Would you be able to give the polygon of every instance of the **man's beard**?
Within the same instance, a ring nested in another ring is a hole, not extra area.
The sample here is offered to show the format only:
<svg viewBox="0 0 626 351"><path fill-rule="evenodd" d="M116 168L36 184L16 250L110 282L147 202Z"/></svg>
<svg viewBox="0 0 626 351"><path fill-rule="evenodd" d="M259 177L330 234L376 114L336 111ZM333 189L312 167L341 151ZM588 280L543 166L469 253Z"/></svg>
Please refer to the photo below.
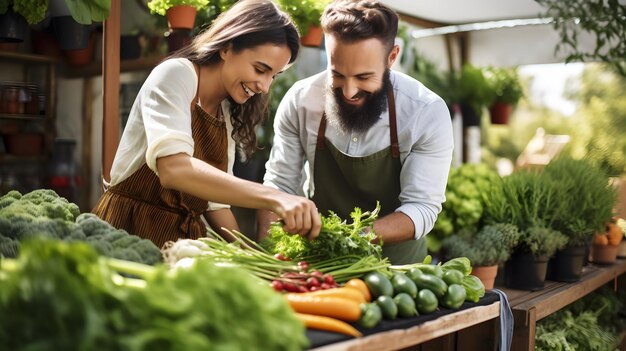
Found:
<svg viewBox="0 0 626 351"><path fill-rule="evenodd" d="M325 106L325 110L328 122L332 126L338 128L345 133L354 132L360 133L366 131L370 128L379 120L382 113L386 111L387 107L387 90L391 86L389 69L387 69L383 76L383 85L379 90L369 93L360 90L356 95L364 95L364 102L360 105L350 105L344 101L343 92L341 88L336 88L328 87L326 93Z"/></svg>

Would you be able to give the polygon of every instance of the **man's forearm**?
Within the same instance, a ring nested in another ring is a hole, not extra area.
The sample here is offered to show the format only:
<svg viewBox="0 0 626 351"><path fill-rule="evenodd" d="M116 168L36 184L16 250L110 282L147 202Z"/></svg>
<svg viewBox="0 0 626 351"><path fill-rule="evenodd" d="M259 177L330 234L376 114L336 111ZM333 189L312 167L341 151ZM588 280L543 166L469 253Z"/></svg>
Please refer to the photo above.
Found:
<svg viewBox="0 0 626 351"><path fill-rule="evenodd" d="M405 214L401 212L394 212L375 221L373 227L374 232L383 239L383 243L392 243L410 240L414 239L415 227L413 221Z"/></svg>

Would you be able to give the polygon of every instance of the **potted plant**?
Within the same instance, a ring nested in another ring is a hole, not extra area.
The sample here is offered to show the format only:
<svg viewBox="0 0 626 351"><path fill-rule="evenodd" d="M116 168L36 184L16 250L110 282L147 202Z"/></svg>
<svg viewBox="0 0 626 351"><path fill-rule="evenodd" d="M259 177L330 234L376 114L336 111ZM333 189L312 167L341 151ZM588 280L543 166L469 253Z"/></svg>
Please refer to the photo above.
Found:
<svg viewBox="0 0 626 351"><path fill-rule="evenodd" d="M453 88L460 104L464 127L475 126L479 126L483 108L485 108L490 101L492 94L491 88L484 74L482 69L466 64L462 68L454 77L453 82Z"/></svg>
<svg viewBox="0 0 626 351"><path fill-rule="evenodd" d="M8 42L17 43L23 41L29 24L36 24L40 22L45 18L47 7L47 0L24 1L0 0L0 42Z"/></svg>
<svg viewBox="0 0 626 351"><path fill-rule="evenodd" d="M485 75L490 86L492 94L491 101L489 105L489 110L492 124L508 124L508 119L514 108L523 96L523 90L516 70L509 68L495 68L491 67L485 71Z"/></svg>
<svg viewBox="0 0 626 351"><path fill-rule="evenodd" d="M70 51L87 49L85 56L93 56L93 49L88 48L92 39L93 23L103 21L108 17L110 8L111 0L50 0L49 5L50 15L52 16L51 23L52 28L62 50ZM76 54L80 55L83 53L71 52L70 55Z"/></svg>
<svg viewBox="0 0 626 351"><path fill-rule="evenodd" d="M505 284L509 287L517 289L532 290L542 289L546 277L548 258L567 244L567 237L558 231L551 228L554 221L561 213L556 193L558 189L555 185L553 180L542 173L524 170L503 178L499 184L495 184L490 190L485 202L484 220L486 224L505 223L513 224L519 228L521 234L518 244L514 249L510 260L505 263Z"/></svg>
<svg viewBox="0 0 626 351"><path fill-rule="evenodd" d="M449 259L466 256L472 263L472 275L478 276L487 290L493 288L499 265L509 259L512 249L517 246L520 237L520 233L517 227L511 224L506 224L501 223L482 227L478 232L472 235L462 234L449 237L444 240L443 245L446 250L446 254Z"/></svg>
<svg viewBox="0 0 626 351"><path fill-rule="evenodd" d="M162 16L167 16L168 24L171 29L182 29L191 30L194 26L195 22L195 18L197 11L206 8L209 4L209 0L151 0L147 5L152 13L156 13Z"/></svg>
<svg viewBox="0 0 626 351"><path fill-rule="evenodd" d="M604 172L587 160L577 160L569 158L560 158L549 163L544 170L545 175L554 181L554 186L558 188L556 194L561 214L556 216L551 225L552 228L559 231L568 237L568 245L551 259L548 277L552 280L570 282L579 280L582 272L582 268L586 255L586 251L595 233L604 231L606 223L611 221L612 213L617 197L617 192L609 183L609 178Z"/></svg>
<svg viewBox="0 0 626 351"><path fill-rule="evenodd" d="M625 233L623 229L623 223L618 224L622 219L614 218L611 222L607 223L604 231L595 234L592 246L590 252L590 261L599 264L611 264L615 262L619 252L620 246L624 238Z"/></svg>
<svg viewBox="0 0 626 351"><path fill-rule="evenodd" d="M323 34L320 25L320 19L325 7L331 0L276 0L282 9L289 14L300 32L301 38L301 42L302 46L317 47L321 45Z"/></svg>

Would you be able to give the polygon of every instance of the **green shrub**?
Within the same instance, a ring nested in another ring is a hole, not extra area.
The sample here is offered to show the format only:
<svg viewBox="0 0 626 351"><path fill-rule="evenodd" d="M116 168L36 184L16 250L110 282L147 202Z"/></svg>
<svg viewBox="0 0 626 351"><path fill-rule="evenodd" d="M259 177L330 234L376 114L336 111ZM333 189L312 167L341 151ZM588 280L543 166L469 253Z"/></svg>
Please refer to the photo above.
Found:
<svg viewBox="0 0 626 351"><path fill-rule="evenodd" d="M584 245L592 239L595 232L603 230L605 224L611 220L612 213L617 197L617 191L609 184L608 177L600 169L587 160L575 160L568 157L551 161L544 170L545 175L551 179L558 188L557 195L559 199L561 214L553 220L551 227L565 234L569 239L568 246L579 246Z"/></svg>
<svg viewBox="0 0 626 351"><path fill-rule="evenodd" d="M483 227L477 233L473 235L462 234L449 237L444 240L443 245L446 249L448 258L462 257L464 256L470 259L473 266L487 266L496 265L505 262L510 256L512 249L517 246L520 236L518 228L513 225L500 223Z"/></svg>
<svg viewBox="0 0 626 351"><path fill-rule="evenodd" d="M547 176L543 173L525 170L513 174L502 179L500 184L491 188L486 202L485 213L485 223L509 223L518 227L521 233L519 243L515 250L521 252L529 252L537 257L546 255L551 256L554 252L563 248L568 242L568 238L558 230L553 229L555 221L562 217L563 213L567 208L564 203L562 194L557 181Z"/></svg>
<svg viewBox="0 0 626 351"><path fill-rule="evenodd" d="M206 8L209 4L209 0L152 0L147 4L152 13L156 13L160 15L165 16L168 9L175 6L184 5L191 6L199 10Z"/></svg>
<svg viewBox="0 0 626 351"><path fill-rule="evenodd" d="M443 239L453 234L465 230L474 232L478 229L479 223L483 215L483 210L485 201L485 197L489 192L492 183L496 183L500 180L498 174L483 164L464 164L461 166L450 170L446 191L446 200L442 206L442 211L439 215L432 231L427 237L429 249L432 253L439 251Z"/></svg>

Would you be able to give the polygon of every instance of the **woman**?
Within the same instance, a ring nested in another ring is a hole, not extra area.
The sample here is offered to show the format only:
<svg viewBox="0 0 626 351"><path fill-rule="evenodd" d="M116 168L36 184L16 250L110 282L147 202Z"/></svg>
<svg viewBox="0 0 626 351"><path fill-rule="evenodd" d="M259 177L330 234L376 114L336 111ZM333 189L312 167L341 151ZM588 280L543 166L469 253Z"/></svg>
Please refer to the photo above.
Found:
<svg viewBox="0 0 626 351"><path fill-rule="evenodd" d="M151 240L157 245L180 238L197 238L207 235L203 215L211 227L238 229L233 214L227 206L212 203L208 201L245 207L270 210L282 218L287 231L315 237L319 233L320 219L316 207L310 200L237 178L226 172L231 169L236 146L248 155L256 148L255 128L266 114L266 95L275 76L296 59L299 48L298 33L288 16L268 0L242 0L218 17L209 29L195 38L189 46L155 67L140 90L132 108L112 166L110 185L92 212L116 227Z"/></svg>

